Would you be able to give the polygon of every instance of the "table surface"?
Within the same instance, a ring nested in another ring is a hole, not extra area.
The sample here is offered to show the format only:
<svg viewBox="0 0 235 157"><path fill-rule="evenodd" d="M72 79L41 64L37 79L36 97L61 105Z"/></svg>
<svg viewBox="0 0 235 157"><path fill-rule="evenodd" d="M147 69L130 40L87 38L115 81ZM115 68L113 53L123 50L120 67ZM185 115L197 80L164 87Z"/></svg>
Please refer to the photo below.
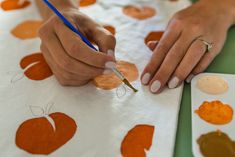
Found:
<svg viewBox="0 0 235 157"><path fill-rule="evenodd" d="M184 88L184 89L179 116L179 120L177 133L175 149L175 153L174 157L193 157L192 150L192 142L191 121L191 90L190 85L186 84ZM224 73L231 74L235 74L235 26L229 30L228 34L228 38L224 47L222 51L208 68L205 72Z"/></svg>

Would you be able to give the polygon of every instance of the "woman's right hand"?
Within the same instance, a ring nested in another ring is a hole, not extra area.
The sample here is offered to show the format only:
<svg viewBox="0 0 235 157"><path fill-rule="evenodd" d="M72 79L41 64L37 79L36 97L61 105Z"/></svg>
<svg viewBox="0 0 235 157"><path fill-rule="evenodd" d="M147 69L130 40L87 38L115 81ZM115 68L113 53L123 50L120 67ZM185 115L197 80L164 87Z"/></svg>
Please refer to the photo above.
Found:
<svg viewBox="0 0 235 157"><path fill-rule="evenodd" d="M100 52L96 52L85 44L78 35L77 35L66 26L57 16L53 16L48 20L45 23L39 30L39 36L41 39L41 50L47 62L60 84L68 86L79 86L83 85L87 83L92 79L97 76L103 74L111 73L111 68L115 66L115 61L114 52L116 41L113 35L98 24L85 15L81 13L76 9L69 9L62 11L62 14L91 41L95 43L99 48Z"/></svg>

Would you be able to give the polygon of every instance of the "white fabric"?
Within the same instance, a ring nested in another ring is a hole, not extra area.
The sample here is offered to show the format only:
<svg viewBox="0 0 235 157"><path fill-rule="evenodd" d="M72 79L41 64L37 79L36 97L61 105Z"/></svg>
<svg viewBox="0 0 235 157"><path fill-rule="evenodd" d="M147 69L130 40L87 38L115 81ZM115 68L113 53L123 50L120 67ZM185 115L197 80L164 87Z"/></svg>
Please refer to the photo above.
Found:
<svg viewBox="0 0 235 157"><path fill-rule="evenodd" d="M61 112L67 114L75 120L78 126L78 130L72 139L66 144L48 156L55 157L75 156L84 157L121 157L120 148L123 139L128 131L138 124L147 124L155 126L153 143L150 149L147 153L147 157L170 157L173 155L178 116L182 90L182 86L176 89L170 90L165 90L162 94L158 95L149 94L148 87L141 86L139 80L133 83L140 91L135 94L129 91L124 97L120 98L116 97L116 89L111 91L106 91L97 89L91 84L81 87L63 87L58 84L54 76L42 81L34 81L30 80L25 77L15 83L11 83L11 80L15 75L23 72L19 66L19 61L26 55L39 51L40 40L38 38L29 40L20 40L11 35L10 32L15 26L25 20L40 19L35 4L34 5L22 10L7 12L0 10L0 97L0 157L30 157L32 155L18 148L15 144L15 133L20 124L29 119L34 118L28 106L30 105L35 106L44 107L49 103L55 103L50 113L57 112ZM87 14L100 23L107 24L115 26L117 33L117 44L116 55L118 59L129 61L137 65L140 74L146 64L151 56L150 50L145 46L144 41L145 36L151 31L158 30L163 30L171 16L177 11L189 5L188 0L181 0L177 2L169 2L165 0L103 0L96 5L80 9ZM157 9L157 16L148 20L138 21L124 15L119 7L127 4L148 4Z"/></svg>

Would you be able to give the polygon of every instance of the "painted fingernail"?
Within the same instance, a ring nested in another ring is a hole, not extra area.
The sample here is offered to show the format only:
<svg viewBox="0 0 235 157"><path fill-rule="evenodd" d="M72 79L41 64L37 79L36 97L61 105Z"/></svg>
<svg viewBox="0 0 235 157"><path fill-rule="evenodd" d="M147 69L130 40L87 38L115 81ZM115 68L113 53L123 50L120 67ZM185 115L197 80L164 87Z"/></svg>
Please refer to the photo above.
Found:
<svg viewBox="0 0 235 157"><path fill-rule="evenodd" d="M103 73L104 75L108 75L113 73L113 71L109 69L107 69L103 71Z"/></svg>
<svg viewBox="0 0 235 157"><path fill-rule="evenodd" d="M187 77L186 81L187 83L191 83L191 82L195 75L191 74Z"/></svg>
<svg viewBox="0 0 235 157"><path fill-rule="evenodd" d="M142 78L142 84L147 85L150 80L151 74L149 73L145 73L143 77Z"/></svg>
<svg viewBox="0 0 235 157"><path fill-rule="evenodd" d="M117 68L116 67L116 63L111 61L109 61L105 63L105 67L109 69Z"/></svg>
<svg viewBox="0 0 235 157"><path fill-rule="evenodd" d="M171 89L176 88L178 85L180 81L178 77L173 77L175 78L172 78L168 84L168 87Z"/></svg>
<svg viewBox="0 0 235 157"><path fill-rule="evenodd" d="M114 50L111 50L111 49L107 51L107 55L111 56L111 57L115 58L114 54Z"/></svg>
<svg viewBox="0 0 235 157"><path fill-rule="evenodd" d="M150 92L156 93L161 87L161 82L157 80L153 82L150 89L152 91Z"/></svg>

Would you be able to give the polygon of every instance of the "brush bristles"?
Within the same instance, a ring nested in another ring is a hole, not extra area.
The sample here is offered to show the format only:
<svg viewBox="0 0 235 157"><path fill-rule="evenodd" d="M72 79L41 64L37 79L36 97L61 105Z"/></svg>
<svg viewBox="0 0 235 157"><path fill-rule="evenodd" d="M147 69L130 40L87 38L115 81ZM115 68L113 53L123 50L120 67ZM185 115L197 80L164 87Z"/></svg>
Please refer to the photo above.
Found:
<svg viewBox="0 0 235 157"><path fill-rule="evenodd" d="M127 79L124 79L123 82L130 88L135 92L138 92L138 90L133 87Z"/></svg>

